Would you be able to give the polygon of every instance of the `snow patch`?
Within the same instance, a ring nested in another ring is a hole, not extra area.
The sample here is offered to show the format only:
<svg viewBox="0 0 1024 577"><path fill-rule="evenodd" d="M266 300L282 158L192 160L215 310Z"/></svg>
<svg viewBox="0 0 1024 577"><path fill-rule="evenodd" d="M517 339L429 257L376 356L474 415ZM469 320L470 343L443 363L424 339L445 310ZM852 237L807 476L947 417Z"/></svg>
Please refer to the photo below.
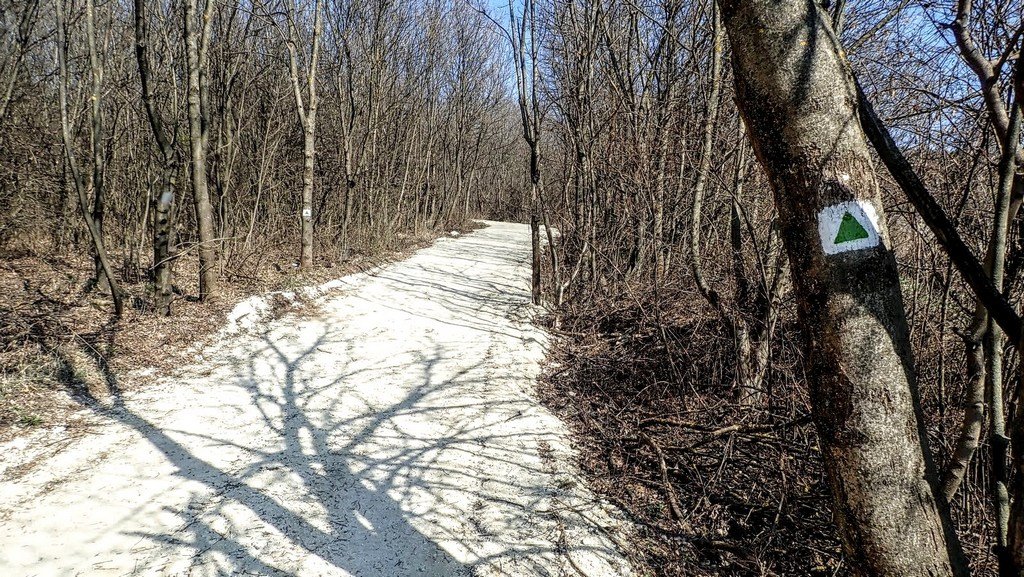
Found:
<svg viewBox="0 0 1024 577"><path fill-rule="evenodd" d="M290 307L294 307L304 302L319 301L347 285L351 284L358 278L364 275L372 274L375 269L350 275L314 286L304 287L295 291L276 291L250 297L239 302L227 315L225 326L219 331L217 340L253 330L257 327L262 325L272 318L275 307L275 302L285 301Z"/></svg>

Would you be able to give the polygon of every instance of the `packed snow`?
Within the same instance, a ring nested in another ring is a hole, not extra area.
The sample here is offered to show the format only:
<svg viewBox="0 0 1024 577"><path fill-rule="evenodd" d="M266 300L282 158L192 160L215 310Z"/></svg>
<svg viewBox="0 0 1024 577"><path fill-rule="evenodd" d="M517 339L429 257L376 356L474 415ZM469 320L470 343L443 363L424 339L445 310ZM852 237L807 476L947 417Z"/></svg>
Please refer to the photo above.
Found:
<svg viewBox="0 0 1024 577"><path fill-rule="evenodd" d="M77 430L45 430L0 447L0 575L335 575L364 577L427 576L618 576L632 574L623 550L629 526L614 509L590 493L578 473L565 426L537 402L534 390L545 353L546 333L530 321L538 310L529 303L529 229L524 225L492 222L470 234L442 239L404 261L339 280L316 296L314 314L295 314L272 320L245 311L262 310L259 301L246 302L216 342L201 351L201 360L106 409L97 404Z"/></svg>

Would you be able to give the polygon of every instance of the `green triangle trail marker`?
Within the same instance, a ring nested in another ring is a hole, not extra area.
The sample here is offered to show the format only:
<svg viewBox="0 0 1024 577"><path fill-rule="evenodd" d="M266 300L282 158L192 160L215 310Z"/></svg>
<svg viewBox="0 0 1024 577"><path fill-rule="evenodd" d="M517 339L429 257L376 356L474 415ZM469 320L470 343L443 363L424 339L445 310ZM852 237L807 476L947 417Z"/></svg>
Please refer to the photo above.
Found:
<svg viewBox="0 0 1024 577"><path fill-rule="evenodd" d="M869 238L869 234L860 222L847 210L843 217L837 234L833 243L837 245L857 240Z"/></svg>
<svg viewBox="0 0 1024 577"><path fill-rule="evenodd" d="M822 250L825 255L833 255L853 251L857 251L879 246L881 241L878 212L870 200L862 199L841 202L822 208L818 214L818 230Z"/></svg>

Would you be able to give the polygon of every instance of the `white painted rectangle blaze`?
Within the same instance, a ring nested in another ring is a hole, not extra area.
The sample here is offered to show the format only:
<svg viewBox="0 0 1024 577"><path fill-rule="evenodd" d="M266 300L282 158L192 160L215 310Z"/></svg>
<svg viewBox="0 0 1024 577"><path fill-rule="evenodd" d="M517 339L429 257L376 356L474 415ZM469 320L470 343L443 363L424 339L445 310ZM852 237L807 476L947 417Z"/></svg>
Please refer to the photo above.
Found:
<svg viewBox="0 0 1024 577"><path fill-rule="evenodd" d="M844 202L826 207L818 213L818 226L822 247L826 255L831 255L878 246L880 241L878 215L873 205L869 201L858 200Z"/></svg>
<svg viewBox="0 0 1024 577"><path fill-rule="evenodd" d="M302 218L307 219L311 218L312 212L310 208L304 208L302 211Z"/></svg>

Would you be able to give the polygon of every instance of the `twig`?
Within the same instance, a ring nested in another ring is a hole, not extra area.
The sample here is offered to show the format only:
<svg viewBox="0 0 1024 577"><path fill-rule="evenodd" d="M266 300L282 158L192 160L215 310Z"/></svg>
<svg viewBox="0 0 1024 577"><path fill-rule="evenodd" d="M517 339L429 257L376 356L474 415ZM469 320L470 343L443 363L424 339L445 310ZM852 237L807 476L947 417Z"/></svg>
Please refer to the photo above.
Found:
<svg viewBox="0 0 1024 577"><path fill-rule="evenodd" d="M183 250L177 250L172 254L153 265L149 270L151 271L156 269L160 265L177 259L184 256L193 250L205 244L210 244L223 241L239 239L241 237L235 236L211 239L206 241L187 243L179 243L178 247L188 244Z"/></svg>
<svg viewBox="0 0 1024 577"><path fill-rule="evenodd" d="M692 529L688 526L689 524L685 521L677 495L670 481L664 454L660 447L656 444L652 438L641 431L640 436L651 448L655 453L658 458L660 475L665 489L670 510L674 518L684 526L684 531L692 534Z"/></svg>
<svg viewBox="0 0 1024 577"><path fill-rule="evenodd" d="M793 420L778 424L768 425L758 425L737 423L714 429L708 426L692 422L688 422L665 418L653 417L642 420L639 424L640 427L660 424L680 427L705 432L713 438L722 436L731 433L754 433L767 432L807 424L812 420L808 415Z"/></svg>

